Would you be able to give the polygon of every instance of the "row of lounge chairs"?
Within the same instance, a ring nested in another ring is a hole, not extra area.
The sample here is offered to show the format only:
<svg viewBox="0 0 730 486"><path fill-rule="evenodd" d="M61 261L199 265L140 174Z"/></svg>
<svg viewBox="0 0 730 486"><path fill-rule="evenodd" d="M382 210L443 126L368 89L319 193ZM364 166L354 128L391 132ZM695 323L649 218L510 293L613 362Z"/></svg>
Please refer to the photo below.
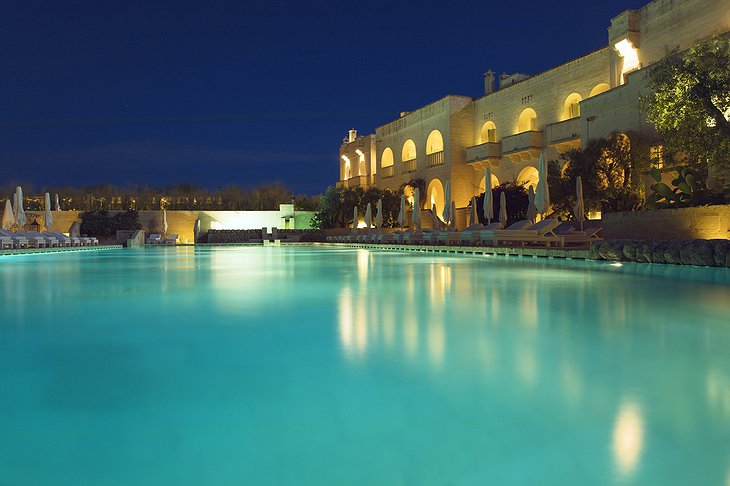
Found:
<svg viewBox="0 0 730 486"><path fill-rule="evenodd" d="M178 240L178 234L169 234L166 238L159 234L151 234L145 241L146 244L177 244Z"/></svg>
<svg viewBox="0 0 730 486"><path fill-rule="evenodd" d="M69 237L59 232L45 231L42 233L35 231L19 231L11 232L7 230L0 230L0 249L48 248L92 246L98 246L99 242L97 238L91 237Z"/></svg>
<svg viewBox="0 0 730 486"><path fill-rule="evenodd" d="M387 233L371 231L327 238L333 242L364 243L397 244L441 245L489 245L494 246L511 243L521 245L534 244L547 246L586 245L599 238L598 234L601 228L593 228L582 231L575 230L572 225L563 223L553 219L546 219L534 224L528 220L518 221L504 230L499 222L485 226L481 225L473 225L461 231L414 230L398 231Z"/></svg>

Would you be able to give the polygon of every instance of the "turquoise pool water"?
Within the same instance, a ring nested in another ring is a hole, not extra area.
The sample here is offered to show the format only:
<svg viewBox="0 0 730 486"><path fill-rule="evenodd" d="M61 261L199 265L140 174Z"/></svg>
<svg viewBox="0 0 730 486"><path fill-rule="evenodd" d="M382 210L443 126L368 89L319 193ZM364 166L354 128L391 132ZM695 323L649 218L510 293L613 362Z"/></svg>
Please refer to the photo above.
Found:
<svg viewBox="0 0 730 486"><path fill-rule="evenodd" d="M730 485L730 276L726 270L481 256L453 256L344 249L267 247L176 248L0 257L0 485L268 484L409 485L559 484Z"/></svg>

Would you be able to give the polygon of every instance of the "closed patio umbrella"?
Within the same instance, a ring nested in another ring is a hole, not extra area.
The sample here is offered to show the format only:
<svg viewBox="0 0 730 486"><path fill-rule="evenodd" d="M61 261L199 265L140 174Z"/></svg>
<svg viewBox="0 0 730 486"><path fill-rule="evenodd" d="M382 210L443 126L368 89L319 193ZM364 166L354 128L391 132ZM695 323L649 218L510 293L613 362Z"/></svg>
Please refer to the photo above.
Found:
<svg viewBox="0 0 730 486"><path fill-rule="evenodd" d="M194 228L194 243L197 243L199 237L201 226L200 218L195 221Z"/></svg>
<svg viewBox="0 0 730 486"><path fill-rule="evenodd" d="M26 218L23 206L23 195L22 190L19 185L16 189L17 204L16 209L16 223L21 229L25 226L26 222Z"/></svg>
<svg viewBox="0 0 730 486"><path fill-rule="evenodd" d="M451 206L450 182L448 179L445 184L444 197L444 209L442 214L442 218L444 222L448 226L450 225L451 219L454 215L450 214Z"/></svg>
<svg viewBox="0 0 730 486"><path fill-rule="evenodd" d="M414 192L414 201L412 221L417 230L421 228L420 202L420 191L417 187Z"/></svg>
<svg viewBox="0 0 730 486"><path fill-rule="evenodd" d="M13 215L14 221L17 221L18 200L17 188L16 190L13 194L13 205L12 203Z"/></svg>
<svg viewBox="0 0 730 486"><path fill-rule="evenodd" d="M471 204L471 206L470 225L474 225L478 224L478 220L477 207L476 197L472 197Z"/></svg>
<svg viewBox="0 0 730 486"><path fill-rule="evenodd" d="M60 207L59 196L58 194L55 194L55 211L61 211Z"/></svg>
<svg viewBox="0 0 730 486"><path fill-rule="evenodd" d="M2 222L1 225L3 230L8 230L14 225L15 219L13 213L12 205L10 199L6 199L5 206L2 218Z"/></svg>
<svg viewBox="0 0 730 486"><path fill-rule="evenodd" d="M534 223L536 222L537 214L537 210L535 202L535 193L532 186L529 186L528 191L528 206L526 216L526 218Z"/></svg>
<svg viewBox="0 0 730 486"><path fill-rule="evenodd" d="M357 229L358 223L358 209L357 204L355 207L354 205L353 216L353 230L356 229Z"/></svg>
<svg viewBox="0 0 730 486"><path fill-rule="evenodd" d="M543 218L549 210L550 204L549 188L547 183L548 169L543 152L541 152L538 165L538 172L539 178L535 194L535 204L538 212Z"/></svg>
<svg viewBox="0 0 730 486"><path fill-rule="evenodd" d="M582 232L583 226L585 219L585 210L583 196L582 179L579 175L576 179L576 192L577 200L576 204L574 208L574 214L577 220L580 224L580 228Z"/></svg>
<svg viewBox="0 0 730 486"><path fill-rule="evenodd" d="M401 228L404 228L406 225L406 220L405 199L405 195L401 193L400 207L398 215L398 221Z"/></svg>
<svg viewBox="0 0 730 486"><path fill-rule="evenodd" d="M436 231L439 227L439 219L437 213L437 208L435 202L432 206L431 210L432 220L432 228Z"/></svg>
<svg viewBox="0 0 730 486"><path fill-rule="evenodd" d="M506 200L506 196L503 190L500 195L500 200L499 221L503 227L507 227L507 217Z"/></svg>
<svg viewBox="0 0 730 486"><path fill-rule="evenodd" d="M368 203L366 208L365 217L365 223L367 230L371 229L372 223L372 212L371 203Z"/></svg>
<svg viewBox="0 0 730 486"><path fill-rule="evenodd" d="M379 199L376 206L377 213L376 214L376 218L375 222L376 228L381 228L383 223L382 218L382 199Z"/></svg>
<svg viewBox="0 0 730 486"><path fill-rule="evenodd" d="M167 235L168 226L166 210L167 209L163 209L162 218L162 227L163 235Z"/></svg>
<svg viewBox="0 0 730 486"><path fill-rule="evenodd" d="M488 166L485 170L485 196L484 201L483 212L484 216L487 221L487 224L491 224L491 220L494 218L493 197L491 186L491 170Z"/></svg>
<svg viewBox="0 0 730 486"><path fill-rule="evenodd" d="M455 203L453 199L451 202L450 212L451 220L449 226L451 229L455 230L456 228L456 223L455 218L456 212Z"/></svg>
<svg viewBox="0 0 730 486"><path fill-rule="evenodd" d="M44 204L45 209L44 220L44 225L46 230L50 230L53 225L53 219L51 211L51 201L49 193L45 193Z"/></svg>

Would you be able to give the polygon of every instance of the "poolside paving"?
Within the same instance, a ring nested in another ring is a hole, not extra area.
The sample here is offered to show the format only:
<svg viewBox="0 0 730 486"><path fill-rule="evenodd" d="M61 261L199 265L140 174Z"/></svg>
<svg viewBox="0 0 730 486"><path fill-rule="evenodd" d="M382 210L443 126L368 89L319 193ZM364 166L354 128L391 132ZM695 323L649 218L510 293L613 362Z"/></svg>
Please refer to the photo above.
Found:
<svg viewBox="0 0 730 486"><path fill-rule="evenodd" d="M73 252L84 251L107 250L114 250L123 248L122 245L100 245L96 246L74 247L35 248L9 249L0 249L0 256L19 255L43 253Z"/></svg>

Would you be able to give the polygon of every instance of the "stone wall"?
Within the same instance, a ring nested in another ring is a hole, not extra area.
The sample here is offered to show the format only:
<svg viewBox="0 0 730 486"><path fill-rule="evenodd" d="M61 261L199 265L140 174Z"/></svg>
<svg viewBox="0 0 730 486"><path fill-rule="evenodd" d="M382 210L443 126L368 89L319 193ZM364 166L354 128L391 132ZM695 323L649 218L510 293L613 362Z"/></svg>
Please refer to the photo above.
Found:
<svg viewBox="0 0 730 486"><path fill-rule="evenodd" d="M719 205L688 208L666 209L636 212L607 213L602 216L603 236L607 239L643 239L666 240L713 239L730 239L730 205Z"/></svg>
<svg viewBox="0 0 730 486"><path fill-rule="evenodd" d="M730 240L674 240L670 241L654 240L606 240L592 242L589 251L589 258L598 260L621 261L702 266L730 268Z"/></svg>

